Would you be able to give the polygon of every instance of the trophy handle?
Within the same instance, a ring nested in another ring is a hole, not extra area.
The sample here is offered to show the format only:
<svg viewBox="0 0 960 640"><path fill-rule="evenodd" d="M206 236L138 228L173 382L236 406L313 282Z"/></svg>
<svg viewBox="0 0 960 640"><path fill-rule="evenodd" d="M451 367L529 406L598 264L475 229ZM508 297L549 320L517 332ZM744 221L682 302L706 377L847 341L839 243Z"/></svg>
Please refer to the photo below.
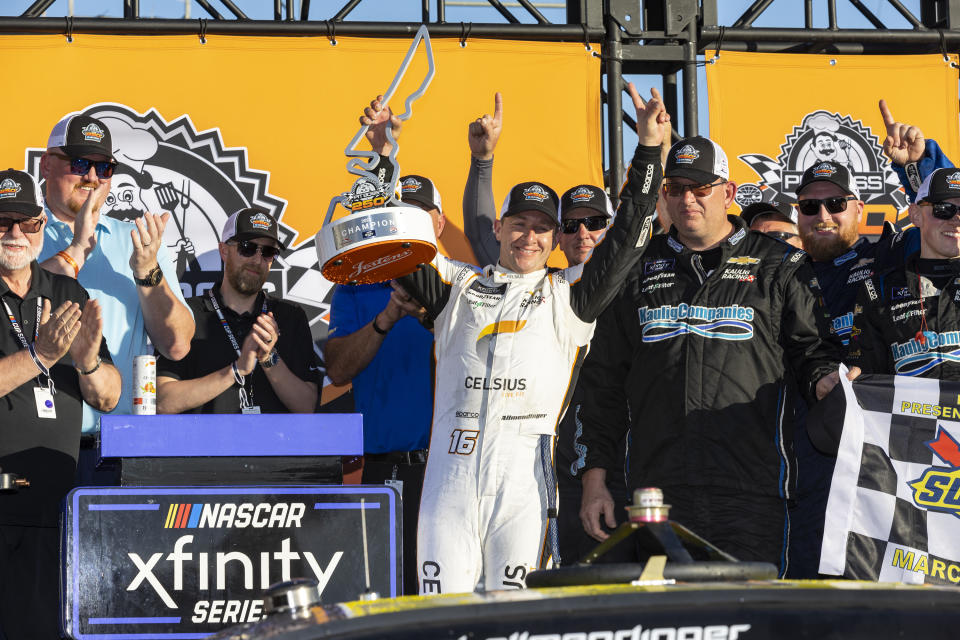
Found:
<svg viewBox="0 0 960 640"><path fill-rule="evenodd" d="M404 112L396 116L403 122L412 116L412 103L422 96L430 84L435 74L435 63L427 25L421 25L403 60L399 69L381 102L382 107L386 108L408 68L421 41L425 43L428 67L427 74L417 89L404 100ZM379 153L361 150L356 147L368 129L368 125L363 125L346 147L345 153L348 158L346 169L349 173L370 179L375 184L379 182L371 171L379 160ZM398 146L392 134L392 127L387 125L387 138L393 147L387 159L394 169L392 178L386 190L390 202L400 204L395 195L396 182L399 178L400 172L396 157Z"/></svg>
<svg viewBox="0 0 960 640"><path fill-rule="evenodd" d="M327 225L331 220L337 204L343 203L345 199L342 195L340 196L336 196L331 199L326 215L321 226Z"/></svg>

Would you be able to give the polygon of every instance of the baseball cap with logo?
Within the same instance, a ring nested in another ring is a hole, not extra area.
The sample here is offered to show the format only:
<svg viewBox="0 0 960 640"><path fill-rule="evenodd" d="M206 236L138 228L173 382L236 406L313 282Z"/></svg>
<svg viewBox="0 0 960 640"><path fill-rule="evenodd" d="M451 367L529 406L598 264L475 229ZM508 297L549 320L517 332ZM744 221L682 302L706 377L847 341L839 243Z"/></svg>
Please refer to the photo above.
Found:
<svg viewBox="0 0 960 640"><path fill-rule="evenodd" d="M434 184L430 179L417 175L408 175L400 178L399 182L399 186L401 193L401 200L405 202L414 202L423 205L429 209L435 208L442 213L442 203L440 195Z"/></svg>
<svg viewBox="0 0 960 640"><path fill-rule="evenodd" d="M852 178L846 167L841 164L830 161L820 161L806 169L803 174L795 193L799 196L806 187L816 182L828 182L837 185L846 193L859 199L860 195Z"/></svg>
<svg viewBox="0 0 960 640"><path fill-rule="evenodd" d="M558 208L559 199L554 191L548 186L539 182L534 181L519 183L512 188L504 201L500 214L501 219L509 216L528 211L539 211L549 216L555 223L559 225Z"/></svg>
<svg viewBox="0 0 960 640"><path fill-rule="evenodd" d="M19 213L31 217L35 217L43 211L43 203L40 188L34 177L27 173L10 168L0 172L0 212L5 213L12 212Z"/></svg>
<svg viewBox="0 0 960 640"><path fill-rule="evenodd" d="M673 145L668 154L664 172L664 177L676 177L685 178L695 181L699 184L706 184L715 183L718 179L729 180L728 160L722 148L711 140L700 136L695 136L681 140Z"/></svg>
<svg viewBox="0 0 960 640"><path fill-rule="evenodd" d="M935 203L944 201L948 199L960 197L960 170L952 167L938 169L926 177L917 193L916 202L922 202Z"/></svg>
<svg viewBox="0 0 960 640"><path fill-rule="evenodd" d="M55 125L48 139L47 148L53 148L60 147L68 154L76 157L88 155L101 154L107 157L110 162L115 162L113 145L110 132L106 125L101 121L93 117L77 114L73 114L62 119Z"/></svg>
<svg viewBox="0 0 960 640"><path fill-rule="evenodd" d="M769 202L758 202L749 205L742 210L740 216L744 223L749 227L754 219L762 215L777 214L789 221L795 224L799 221L796 209L788 202L771 201Z"/></svg>
<svg viewBox="0 0 960 640"><path fill-rule="evenodd" d="M278 225L275 219L263 209L253 207L238 210L229 217L222 230L221 241L225 243L231 240L246 240L256 238L268 238L277 242L278 246L282 249L286 248L279 238Z"/></svg>
<svg viewBox="0 0 960 640"><path fill-rule="evenodd" d="M592 209L608 217L612 218L614 214L611 202L605 191L595 186L583 184L573 187L565 192L560 198L559 217L563 219L564 212L579 208L587 208Z"/></svg>

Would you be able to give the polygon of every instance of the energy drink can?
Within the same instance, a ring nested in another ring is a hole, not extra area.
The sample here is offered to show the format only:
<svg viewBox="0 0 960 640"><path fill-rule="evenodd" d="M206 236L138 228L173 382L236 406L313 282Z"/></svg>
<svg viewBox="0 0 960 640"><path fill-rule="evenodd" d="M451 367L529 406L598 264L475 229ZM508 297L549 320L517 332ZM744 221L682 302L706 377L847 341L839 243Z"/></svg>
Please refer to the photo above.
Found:
<svg viewBox="0 0 960 640"><path fill-rule="evenodd" d="M133 402L133 415L156 415L156 358L152 355L142 355L134 357L133 368L133 387L134 391Z"/></svg>

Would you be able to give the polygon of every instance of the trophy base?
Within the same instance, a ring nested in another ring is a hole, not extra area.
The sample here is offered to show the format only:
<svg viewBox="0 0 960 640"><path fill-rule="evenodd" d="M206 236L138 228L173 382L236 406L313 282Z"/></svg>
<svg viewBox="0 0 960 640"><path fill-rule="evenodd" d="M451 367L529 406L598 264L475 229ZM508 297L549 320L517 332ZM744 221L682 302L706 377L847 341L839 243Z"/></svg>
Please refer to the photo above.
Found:
<svg viewBox="0 0 960 640"><path fill-rule="evenodd" d="M384 207L351 214L325 226L317 233L316 242L322 275L328 280L340 284L366 284L383 282L411 273L421 264L431 262L437 251L433 222L429 213L416 207Z"/></svg>

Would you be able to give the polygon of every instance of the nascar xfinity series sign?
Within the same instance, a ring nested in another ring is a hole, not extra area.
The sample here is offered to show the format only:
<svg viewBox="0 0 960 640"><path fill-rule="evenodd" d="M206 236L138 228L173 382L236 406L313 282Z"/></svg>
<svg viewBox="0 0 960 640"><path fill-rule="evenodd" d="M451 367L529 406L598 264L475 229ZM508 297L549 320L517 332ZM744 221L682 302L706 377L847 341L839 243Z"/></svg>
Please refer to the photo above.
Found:
<svg viewBox="0 0 960 640"><path fill-rule="evenodd" d="M74 490L67 498L64 543L64 627L70 637L80 640L91 638L202 638L222 628L263 618L262 594L271 584L301 577L317 579L323 602L352 600L365 590L363 535L365 517L371 588L384 596L398 596L401 562L399 499L391 487L336 487L158 488L95 488Z"/></svg>

